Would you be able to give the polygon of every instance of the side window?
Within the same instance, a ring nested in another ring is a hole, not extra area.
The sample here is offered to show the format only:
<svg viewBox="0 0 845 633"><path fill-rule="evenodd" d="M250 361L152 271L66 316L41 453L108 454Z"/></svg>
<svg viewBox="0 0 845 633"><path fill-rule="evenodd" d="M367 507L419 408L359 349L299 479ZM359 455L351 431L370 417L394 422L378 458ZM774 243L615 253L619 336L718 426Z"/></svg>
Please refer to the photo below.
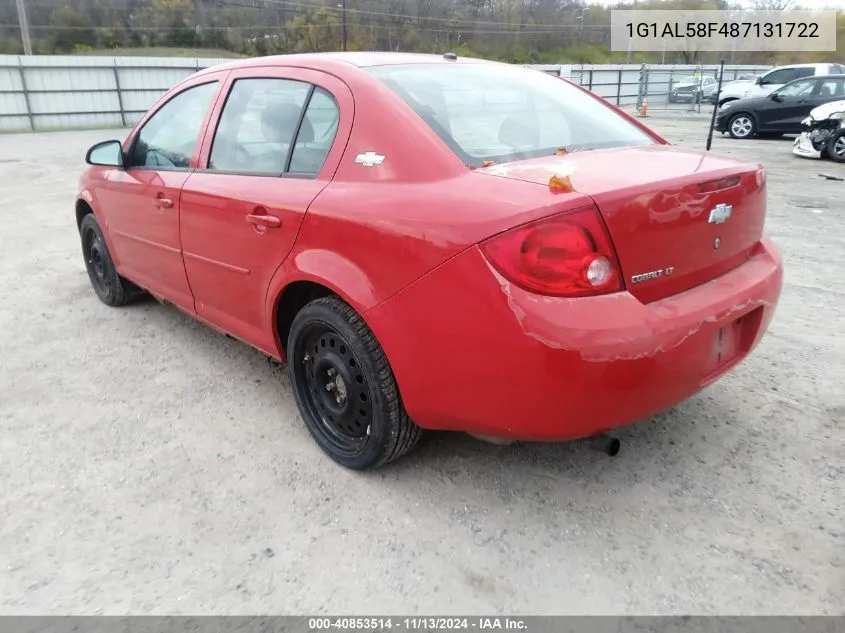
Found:
<svg viewBox="0 0 845 633"><path fill-rule="evenodd" d="M845 80L838 78L833 79L828 79L823 81L821 87L819 95L823 97L831 97L835 96L842 97L845 93Z"/></svg>
<svg viewBox="0 0 845 633"><path fill-rule="evenodd" d="M802 67L794 69L794 74L792 79L797 79L807 77L811 77L815 76L815 67Z"/></svg>
<svg viewBox="0 0 845 633"><path fill-rule="evenodd" d="M791 68L787 68L774 71L768 74L763 77L763 84L784 84L794 79L800 78L798 75L794 74L797 69Z"/></svg>
<svg viewBox="0 0 845 633"><path fill-rule="evenodd" d="M808 96L814 92L817 83L815 79L808 79L793 82L783 87L776 92L782 97L789 97Z"/></svg>
<svg viewBox="0 0 845 633"><path fill-rule="evenodd" d="M282 79L257 78L236 80L224 105L213 141L208 166L210 170L233 172L247 174L280 175L284 172L287 159L311 85L303 82Z"/></svg>
<svg viewBox="0 0 845 633"><path fill-rule="evenodd" d="M188 88L168 101L150 117L140 130L132 146L129 167L188 168L199 134L203 120L217 86L217 81Z"/></svg>
<svg viewBox="0 0 845 633"><path fill-rule="evenodd" d="M316 175L322 166L330 150L337 131L339 120L339 111L336 102L327 92L320 88L315 88L310 100L308 106L297 135L290 163L289 172L295 174Z"/></svg>

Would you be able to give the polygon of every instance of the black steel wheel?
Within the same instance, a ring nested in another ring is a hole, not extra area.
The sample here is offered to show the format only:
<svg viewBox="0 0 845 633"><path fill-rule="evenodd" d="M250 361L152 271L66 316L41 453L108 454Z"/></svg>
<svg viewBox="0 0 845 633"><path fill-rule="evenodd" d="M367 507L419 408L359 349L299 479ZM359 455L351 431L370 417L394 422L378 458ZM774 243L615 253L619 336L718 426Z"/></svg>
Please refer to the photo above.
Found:
<svg viewBox="0 0 845 633"><path fill-rule="evenodd" d="M407 453L418 441L422 431L408 417L401 402L395 380L380 345L359 315L338 297L325 297L308 303L296 316L291 327L287 348L289 371L298 408L308 429L320 447L337 462L351 469L367 469L379 467Z"/></svg>
<svg viewBox="0 0 845 633"><path fill-rule="evenodd" d="M80 233L83 255L90 282L99 299L107 305L114 307L122 306L131 301L140 291L137 287L120 277L117 272L97 220L93 214L88 214L83 219L80 226Z"/></svg>

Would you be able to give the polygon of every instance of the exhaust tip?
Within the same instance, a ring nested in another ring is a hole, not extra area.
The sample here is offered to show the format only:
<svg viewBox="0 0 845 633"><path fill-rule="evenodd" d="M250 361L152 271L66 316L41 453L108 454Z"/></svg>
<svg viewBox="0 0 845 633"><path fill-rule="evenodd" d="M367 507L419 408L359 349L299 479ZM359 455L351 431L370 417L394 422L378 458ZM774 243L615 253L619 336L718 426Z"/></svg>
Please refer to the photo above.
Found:
<svg viewBox="0 0 845 633"><path fill-rule="evenodd" d="M591 437L589 440L591 448L599 451L611 457L615 456L619 453L621 446L621 441L617 438L605 434L601 434Z"/></svg>

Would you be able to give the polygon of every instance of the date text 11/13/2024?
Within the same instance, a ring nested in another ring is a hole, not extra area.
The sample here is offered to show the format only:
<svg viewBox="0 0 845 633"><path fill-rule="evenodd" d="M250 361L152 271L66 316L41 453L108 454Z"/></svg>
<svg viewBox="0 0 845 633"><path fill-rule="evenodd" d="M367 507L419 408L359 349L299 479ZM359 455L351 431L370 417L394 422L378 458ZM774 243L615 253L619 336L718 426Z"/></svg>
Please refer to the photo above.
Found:
<svg viewBox="0 0 845 633"><path fill-rule="evenodd" d="M816 39L820 38L818 22L709 22L665 23L627 22L628 37L652 38L659 37L682 39L688 39L720 36L725 37L790 38L794 37Z"/></svg>
<svg viewBox="0 0 845 633"><path fill-rule="evenodd" d="M524 620L518 618L504 617L476 617L472 618L458 617L325 617L309 618L308 625L310 631L374 631L389 630L430 631L463 630L526 630L527 626Z"/></svg>

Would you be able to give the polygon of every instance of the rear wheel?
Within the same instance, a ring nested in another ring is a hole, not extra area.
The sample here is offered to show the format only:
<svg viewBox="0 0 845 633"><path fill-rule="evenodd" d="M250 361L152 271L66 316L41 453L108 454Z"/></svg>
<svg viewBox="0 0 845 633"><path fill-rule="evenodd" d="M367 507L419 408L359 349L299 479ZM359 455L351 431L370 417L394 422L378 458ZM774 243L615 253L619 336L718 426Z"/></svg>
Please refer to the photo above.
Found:
<svg viewBox="0 0 845 633"><path fill-rule="evenodd" d="M82 220L80 227L80 234L84 259L90 282L99 299L108 306L117 307L127 304L141 292L138 288L118 275L113 261L96 218L93 214L88 214Z"/></svg>
<svg viewBox="0 0 845 633"><path fill-rule="evenodd" d="M289 371L297 404L306 426L318 445L334 460L346 467L359 470L377 468L409 452L420 438L423 431L410 420L402 405L395 379L382 349L372 332L356 312L338 297L325 297L313 301L302 308L292 323L287 346Z"/></svg>
<svg viewBox="0 0 845 633"><path fill-rule="evenodd" d="M731 117L728 123L728 130L731 136L736 139L747 139L754 135L755 125L753 118L746 113L737 113Z"/></svg>
<svg viewBox="0 0 845 633"><path fill-rule="evenodd" d="M828 157L832 160L840 163L845 162L845 130L841 130L833 135L829 140L826 147Z"/></svg>

